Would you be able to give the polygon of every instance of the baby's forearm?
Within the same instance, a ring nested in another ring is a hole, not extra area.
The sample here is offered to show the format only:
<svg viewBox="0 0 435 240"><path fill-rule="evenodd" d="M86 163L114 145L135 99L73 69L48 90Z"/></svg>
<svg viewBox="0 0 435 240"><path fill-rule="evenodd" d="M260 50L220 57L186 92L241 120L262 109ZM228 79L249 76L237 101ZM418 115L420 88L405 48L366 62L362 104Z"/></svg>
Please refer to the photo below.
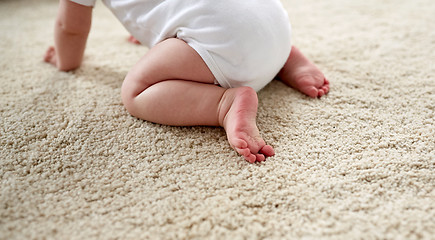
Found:
<svg viewBox="0 0 435 240"><path fill-rule="evenodd" d="M68 71L73 70L77 68L81 65L83 57L87 39L89 31L75 32L68 30L62 23L58 21L55 26L55 44L57 63L57 68L62 71Z"/></svg>

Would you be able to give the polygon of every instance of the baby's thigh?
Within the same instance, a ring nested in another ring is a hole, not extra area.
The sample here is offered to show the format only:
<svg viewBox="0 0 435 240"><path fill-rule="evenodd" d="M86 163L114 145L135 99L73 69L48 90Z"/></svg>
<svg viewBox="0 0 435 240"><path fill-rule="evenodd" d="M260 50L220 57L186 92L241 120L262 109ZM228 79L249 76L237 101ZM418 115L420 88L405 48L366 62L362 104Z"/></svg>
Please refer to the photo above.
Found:
<svg viewBox="0 0 435 240"><path fill-rule="evenodd" d="M134 66L127 75L122 86L122 93L123 97L132 97L136 96L152 85L167 80L182 80L213 84L215 79L210 70L196 51L183 41L175 38L171 38L161 42L149 50Z"/></svg>
<svg viewBox="0 0 435 240"><path fill-rule="evenodd" d="M170 38L159 43L149 50L130 71L128 75L134 75L136 79L149 85L166 80L186 80L213 84L214 78L211 72L198 53L184 41L176 38Z"/></svg>

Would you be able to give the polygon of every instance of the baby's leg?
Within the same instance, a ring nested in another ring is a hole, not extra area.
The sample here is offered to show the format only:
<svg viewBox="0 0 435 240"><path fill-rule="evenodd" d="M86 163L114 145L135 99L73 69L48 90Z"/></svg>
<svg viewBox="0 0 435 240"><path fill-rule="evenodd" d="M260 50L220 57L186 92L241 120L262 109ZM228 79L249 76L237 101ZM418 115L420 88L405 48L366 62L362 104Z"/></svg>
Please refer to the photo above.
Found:
<svg viewBox="0 0 435 240"><path fill-rule="evenodd" d="M139 118L153 122L169 125L184 126L200 125L221 126L225 128L230 145L249 162L262 161L267 157L274 154L273 148L265 143L260 136L256 123L257 103L257 95L253 89L246 87L227 89L214 85L214 77L200 56L187 44L181 40L173 38L163 41L151 49L133 68L125 78L122 88L122 99L125 106L130 113Z"/></svg>
<svg viewBox="0 0 435 240"><path fill-rule="evenodd" d="M285 83L290 86L313 98L320 97L328 93L329 91L329 83L321 71L299 51L300 50L293 46L290 55L287 61L282 69L278 74L278 78Z"/></svg>

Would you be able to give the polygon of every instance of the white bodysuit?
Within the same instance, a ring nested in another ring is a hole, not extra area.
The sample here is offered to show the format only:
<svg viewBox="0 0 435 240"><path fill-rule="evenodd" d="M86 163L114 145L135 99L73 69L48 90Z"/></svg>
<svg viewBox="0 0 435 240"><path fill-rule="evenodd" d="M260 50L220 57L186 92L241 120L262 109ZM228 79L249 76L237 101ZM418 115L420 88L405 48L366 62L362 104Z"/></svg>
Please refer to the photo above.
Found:
<svg viewBox="0 0 435 240"><path fill-rule="evenodd" d="M290 53L291 47L291 29L287 13L279 0L102 0L132 35L144 45L151 47L168 38L175 37L184 41L197 51L212 72L217 81L222 87L229 88L244 86L249 86L258 91L270 82L284 65ZM96 0L69 0L83 5L93 6Z"/></svg>

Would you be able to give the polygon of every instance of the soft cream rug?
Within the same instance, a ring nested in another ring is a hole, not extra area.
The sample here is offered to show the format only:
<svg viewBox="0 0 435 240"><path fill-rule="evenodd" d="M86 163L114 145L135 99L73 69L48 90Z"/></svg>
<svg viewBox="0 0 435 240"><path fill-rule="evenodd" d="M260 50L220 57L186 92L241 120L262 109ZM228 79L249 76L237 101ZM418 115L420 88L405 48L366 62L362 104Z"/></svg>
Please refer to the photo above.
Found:
<svg viewBox="0 0 435 240"><path fill-rule="evenodd" d="M94 20L84 63L81 69L71 73L63 73L42 62L42 55L53 40L53 24L58 2L51 0L1 0L0 5L0 158L0 239L294 239L435 239L435 5L433 0L402 1L398 0L380 1L376 0L284 1L293 23L294 43L324 71L332 83L331 94L321 99L311 99L275 81L259 93L260 102L258 122L265 139L276 148L277 155L261 164L248 164L229 147L223 129L207 127L172 127L157 125L133 118L123 108L120 98L120 85L128 70L148 49L127 43L127 33L101 2L96 6Z"/></svg>

